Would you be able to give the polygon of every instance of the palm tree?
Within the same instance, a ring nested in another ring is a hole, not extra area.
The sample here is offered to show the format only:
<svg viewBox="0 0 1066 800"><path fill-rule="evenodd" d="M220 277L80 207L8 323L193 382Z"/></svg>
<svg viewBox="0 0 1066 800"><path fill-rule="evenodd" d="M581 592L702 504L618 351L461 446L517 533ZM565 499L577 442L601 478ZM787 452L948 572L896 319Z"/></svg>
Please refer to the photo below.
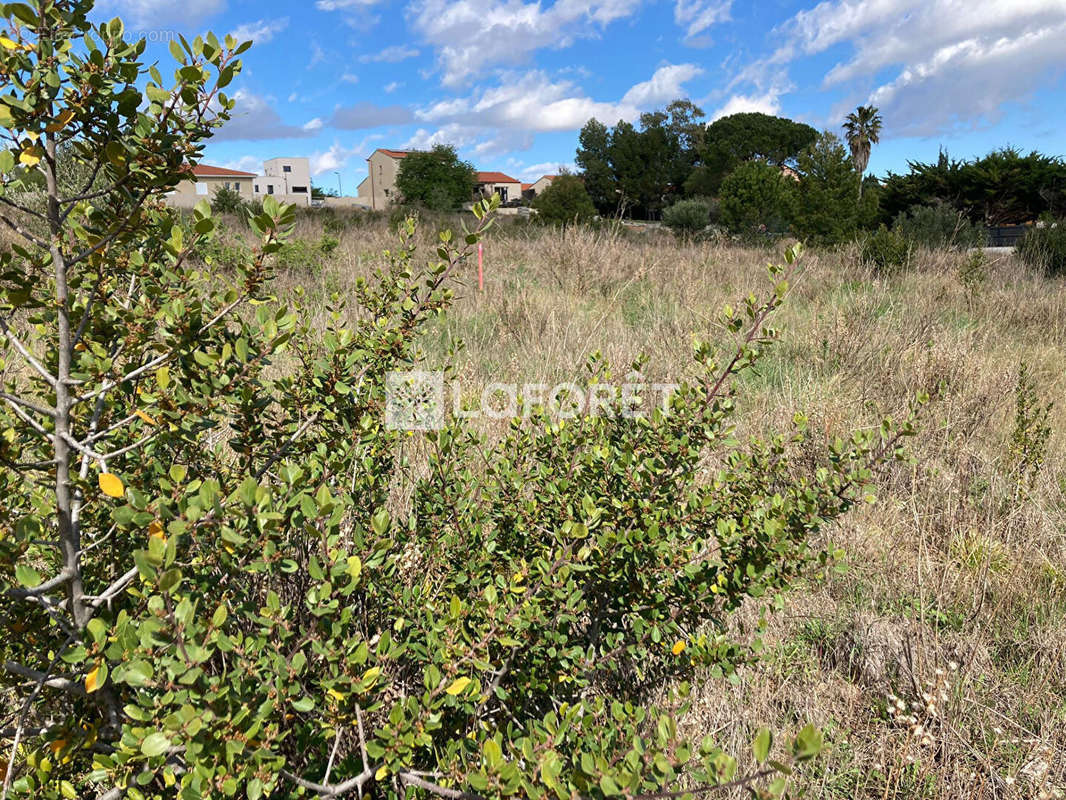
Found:
<svg viewBox="0 0 1066 800"><path fill-rule="evenodd" d="M848 115L843 126L847 143L851 152L852 160L859 177L859 195L861 199L863 174L869 162L872 145L878 143L883 121L879 113L879 109L872 106L859 106L856 110Z"/></svg>

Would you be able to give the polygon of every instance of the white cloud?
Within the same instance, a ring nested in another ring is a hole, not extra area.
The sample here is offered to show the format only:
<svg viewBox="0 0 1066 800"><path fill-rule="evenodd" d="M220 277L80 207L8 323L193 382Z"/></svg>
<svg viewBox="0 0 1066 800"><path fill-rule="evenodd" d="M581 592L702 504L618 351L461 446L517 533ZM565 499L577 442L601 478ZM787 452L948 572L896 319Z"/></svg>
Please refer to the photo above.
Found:
<svg viewBox="0 0 1066 800"><path fill-rule="evenodd" d="M532 182L545 175L556 175L565 170L574 173L578 171L576 164L572 162L568 163L552 162L542 162L537 164L521 167L516 170L519 178L524 182Z"/></svg>
<svg viewBox="0 0 1066 800"><path fill-rule="evenodd" d="M668 102L678 98L684 94L683 84L703 74L703 69L693 64L686 64L660 66L649 80L635 85L627 91L622 100L623 104L638 106L644 108Z"/></svg>
<svg viewBox="0 0 1066 800"><path fill-rule="evenodd" d="M929 135L955 127L996 120L1005 103L1021 99L1065 69L1061 43L1066 32L1066 2L1060 0L828 0L795 16L778 31L789 42L775 53L770 62L782 64L848 44L850 53L827 72L823 85L851 90L838 112L866 99L881 107L887 132ZM869 81L877 78L884 82L869 91Z"/></svg>
<svg viewBox="0 0 1066 800"><path fill-rule="evenodd" d="M371 54L365 54L359 57L359 62L364 63L380 62L389 63L396 63L419 56L420 50L403 45L394 45L385 48L378 52Z"/></svg>
<svg viewBox="0 0 1066 800"><path fill-rule="evenodd" d="M400 82L394 81L387 84L383 87L384 92L391 93L402 87L404 84Z"/></svg>
<svg viewBox="0 0 1066 800"><path fill-rule="evenodd" d="M495 128L534 132L579 130L592 116L611 125L620 119L635 120L642 111L668 102L684 95L682 84L702 73L701 69L691 64L661 66L649 80L635 85L617 102L599 102L585 96L569 81L553 82L542 72L534 71L504 81L501 85L467 97L443 101L416 112L416 116L424 121L458 124L470 127Z"/></svg>
<svg viewBox="0 0 1066 800"><path fill-rule="evenodd" d="M232 96L236 103L230 119L214 134L213 141L263 140L306 137L317 129L307 127L312 123L302 126L285 123L272 105L270 99L239 88Z"/></svg>
<svg viewBox="0 0 1066 800"><path fill-rule="evenodd" d="M414 30L436 49L444 85L459 86L486 68L498 64L520 62L539 49L568 47L578 38L596 36L610 22L631 15L642 0L559 0L544 9L540 1L527 3L520 0L415 0L409 8L410 21Z"/></svg>
<svg viewBox="0 0 1066 800"><path fill-rule="evenodd" d="M772 91L762 95L734 95L722 106L711 115L711 121L737 113L758 112L770 115L777 115L780 110L780 102L776 92Z"/></svg>
<svg viewBox="0 0 1066 800"><path fill-rule="evenodd" d="M323 122L320 118L316 117L306 123L302 127L303 131L314 132L320 130L323 126Z"/></svg>
<svg viewBox="0 0 1066 800"><path fill-rule="evenodd" d="M260 20L253 23L247 23L239 26L232 31L234 38L241 42L251 40L256 44L265 44L272 40L275 35L285 30L289 23L289 18L285 17L277 20Z"/></svg>
<svg viewBox="0 0 1066 800"><path fill-rule="evenodd" d="M373 5L380 0L317 0L315 5L319 10L328 11L356 9L365 8Z"/></svg>
<svg viewBox="0 0 1066 800"><path fill-rule="evenodd" d="M345 83L354 84L358 83L359 79L358 75L352 73L346 72L341 75L340 80Z"/></svg>
<svg viewBox="0 0 1066 800"><path fill-rule="evenodd" d="M228 161L220 165L225 168L254 173L259 174L262 169L263 163L261 158L249 155L244 155L237 159Z"/></svg>
<svg viewBox="0 0 1066 800"><path fill-rule="evenodd" d="M226 9L226 0L184 0L180 3L176 3L171 0L105 0L96 7L98 11L111 16L117 14L126 21L128 29L144 32L159 30L161 25L180 24L186 29L194 26Z"/></svg>
<svg viewBox="0 0 1066 800"><path fill-rule="evenodd" d="M685 39L687 43L707 44L706 40L697 42L697 37L701 36L714 24L729 20L732 0L676 0L674 15L675 23L685 29Z"/></svg>

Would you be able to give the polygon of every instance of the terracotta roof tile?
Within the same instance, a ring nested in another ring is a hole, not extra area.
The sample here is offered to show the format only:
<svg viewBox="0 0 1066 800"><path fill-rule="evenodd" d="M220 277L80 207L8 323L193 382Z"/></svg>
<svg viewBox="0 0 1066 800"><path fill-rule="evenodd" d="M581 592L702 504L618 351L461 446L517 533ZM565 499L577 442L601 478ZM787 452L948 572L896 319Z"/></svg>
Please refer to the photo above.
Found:
<svg viewBox="0 0 1066 800"><path fill-rule="evenodd" d="M480 171L477 174L477 183L520 183L519 181L501 172L495 171L484 172Z"/></svg>
<svg viewBox="0 0 1066 800"><path fill-rule="evenodd" d="M247 177L252 178L257 177L256 173L251 173L203 164L197 164L191 168L192 175L200 177Z"/></svg>

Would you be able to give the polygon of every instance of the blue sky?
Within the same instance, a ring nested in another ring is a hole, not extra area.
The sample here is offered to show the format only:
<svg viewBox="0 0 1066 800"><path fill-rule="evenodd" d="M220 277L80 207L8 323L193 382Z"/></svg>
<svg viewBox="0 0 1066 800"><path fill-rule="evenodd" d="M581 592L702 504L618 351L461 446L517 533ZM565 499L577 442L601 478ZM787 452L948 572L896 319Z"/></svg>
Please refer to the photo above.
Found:
<svg viewBox="0 0 1066 800"><path fill-rule="evenodd" d="M152 41L207 31L254 39L241 76L231 88L239 101L234 117L207 148L206 162L255 171L266 157L309 156L316 184L352 193L366 173L365 159L376 147L417 148L440 142L451 143L480 170L500 170L527 181L573 162L578 130L590 116L611 125L685 96L700 105L710 119L733 112L755 110L787 116L838 132L844 114L860 103L878 104L886 123L881 146L875 147L869 168L875 173L904 169L907 159L932 160L942 145L955 157L973 157L1005 144L1066 155L1066 0L828 0L818 4L779 0L752 3L741 0L451 0L301 0L98 0L96 18L118 15ZM172 62L164 43L149 49L163 66Z"/></svg>

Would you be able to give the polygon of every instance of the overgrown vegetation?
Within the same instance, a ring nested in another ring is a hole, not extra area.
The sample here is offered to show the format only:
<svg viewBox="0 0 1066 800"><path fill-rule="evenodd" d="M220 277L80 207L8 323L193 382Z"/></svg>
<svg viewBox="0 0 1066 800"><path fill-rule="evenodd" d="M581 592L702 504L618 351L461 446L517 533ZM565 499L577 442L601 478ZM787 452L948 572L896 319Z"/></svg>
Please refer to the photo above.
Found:
<svg viewBox="0 0 1066 800"><path fill-rule="evenodd" d="M533 200L532 207L537 213L537 220L549 225L563 225L587 222L595 216L596 212L583 181L576 176L568 174L560 174L552 181L551 185Z"/></svg>
<svg viewBox="0 0 1066 800"><path fill-rule="evenodd" d="M297 216L268 196L226 271L196 260L219 230L206 201L193 210L190 230L162 201L234 105L224 93L248 44L209 36L171 48L178 62L172 83L139 62L146 43L126 41L120 20L92 29L88 3L12 5L0 61L20 93L2 104L12 144L0 154L5 220L29 213L18 198L38 192L47 200L42 232L10 225L18 239L2 253L2 351L0 606L9 634L0 645L12 733L3 793L45 798L286 797L295 794L405 796L413 789L442 797L639 798L740 786L781 798L794 767L821 754L823 737L810 723L776 747L768 728L754 733L746 772L708 736L690 737L678 731L698 669L733 678L763 651L758 634L790 585L839 558L822 535L826 527L863 500L874 469L900 456L912 419L864 427L841 441L819 442L798 413L782 434L736 437L738 400L777 334L768 323L790 290L798 248L770 270L771 288L720 315L721 341L697 341L688 374L660 405L632 413L648 387L606 410L562 421L548 404L489 441L461 416L420 437L416 465L404 430L387 424L389 374L425 362L419 343L453 303L455 280L491 223L492 202L477 203L473 230L437 236L434 260L422 265L411 219L371 276L356 281L349 308L339 297L278 300L271 286ZM104 181L100 193L66 195L55 180L67 156ZM592 355L587 368L593 387L619 384L607 359ZM761 613L755 625L734 625L742 609ZM340 242L323 234L317 249L328 255Z"/></svg>
<svg viewBox="0 0 1066 800"><path fill-rule="evenodd" d="M707 198L692 198L685 200L681 200L665 209L663 213L663 225L683 239L689 239L701 233L714 221L713 217L718 212L717 204Z"/></svg>
<svg viewBox="0 0 1066 800"><path fill-rule="evenodd" d="M399 196L390 199L392 203L417 205L434 211L449 211L458 209L473 198L476 182L476 176L473 166L459 158L454 147L446 145L435 145L431 150L410 152L400 162L396 180L396 188Z"/></svg>
<svg viewBox="0 0 1066 800"><path fill-rule="evenodd" d="M1028 264L1052 277L1066 276L1066 219L1048 224L1035 226L1024 235L1017 248L1019 256Z"/></svg>

